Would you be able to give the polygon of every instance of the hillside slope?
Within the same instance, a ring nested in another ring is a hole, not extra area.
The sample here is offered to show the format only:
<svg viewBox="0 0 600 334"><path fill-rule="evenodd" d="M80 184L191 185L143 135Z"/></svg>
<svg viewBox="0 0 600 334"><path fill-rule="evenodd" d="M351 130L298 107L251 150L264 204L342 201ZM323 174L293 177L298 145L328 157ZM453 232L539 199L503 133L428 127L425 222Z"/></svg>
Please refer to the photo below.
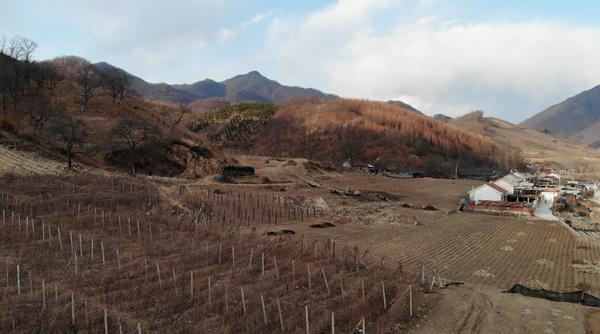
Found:
<svg viewBox="0 0 600 334"><path fill-rule="evenodd" d="M520 150L522 158L529 163L538 163L557 168L566 168L582 175L594 177L600 176L600 154L593 150L563 138L518 125L492 117L484 117L483 112L474 112L454 119L448 123L454 126L491 139L502 145Z"/></svg>
<svg viewBox="0 0 600 334"><path fill-rule="evenodd" d="M299 101L278 106L250 104L239 105L199 115L187 120L188 127L194 131L205 133L214 142L225 147L252 154L289 157L300 157L332 163L338 166L347 159L369 163L381 168L401 171L416 170L434 176L451 176L458 165L461 170L488 171L506 168L506 164L518 164L518 159L511 150L506 150L489 140L438 122L429 118L387 103L339 99L334 101Z"/></svg>
<svg viewBox="0 0 600 334"><path fill-rule="evenodd" d="M522 122L521 125L542 131L546 131L588 145L600 140L600 85L576 95L558 104L552 106L530 118Z"/></svg>
<svg viewBox="0 0 600 334"><path fill-rule="evenodd" d="M0 65L27 68L18 78L24 93L15 101L13 97L0 118L0 144L15 146L55 161L64 161L63 169L74 163L73 169L78 170L83 165L104 169L167 176L199 177L215 172L226 159L219 149L202 136L191 132L176 123L180 109L152 102L129 92L120 97L111 96L106 84L109 73L92 66L83 58L69 56L42 63L22 61L3 56ZM43 81L35 81L25 74L49 69L54 75ZM85 107L82 95L84 91L83 77L89 85ZM23 160L24 165L31 165L33 170L44 167ZM9 152L4 152L5 162L19 157L10 158Z"/></svg>

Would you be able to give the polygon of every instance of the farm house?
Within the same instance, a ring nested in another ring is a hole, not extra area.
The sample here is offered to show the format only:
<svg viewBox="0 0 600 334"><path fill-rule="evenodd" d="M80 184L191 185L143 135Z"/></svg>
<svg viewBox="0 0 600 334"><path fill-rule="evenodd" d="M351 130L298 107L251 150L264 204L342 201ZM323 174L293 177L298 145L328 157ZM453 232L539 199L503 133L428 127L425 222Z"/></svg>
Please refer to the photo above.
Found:
<svg viewBox="0 0 600 334"><path fill-rule="evenodd" d="M506 196L511 193L507 190L494 183L490 182L482 185L470 191L469 192L469 199L473 201L505 201Z"/></svg>

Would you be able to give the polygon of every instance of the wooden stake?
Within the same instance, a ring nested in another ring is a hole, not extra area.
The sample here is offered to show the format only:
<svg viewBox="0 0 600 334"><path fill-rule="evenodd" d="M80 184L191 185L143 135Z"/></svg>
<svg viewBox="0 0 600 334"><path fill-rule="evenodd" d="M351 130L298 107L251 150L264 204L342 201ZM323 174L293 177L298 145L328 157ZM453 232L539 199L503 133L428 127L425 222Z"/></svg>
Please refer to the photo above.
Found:
<svg viewBox="0 0 600 334"><path fill-rule="evenodd" d="M263 317L265 325L269 324L268 323L266 313L265 303L264 301L264 297L261 293L260 299L261 297L261 302Z"/></svg>
<svg viewBox="0 0 600 334"><path fill-rule="evenodd" d="M328 294L330 294L330 290L326 276L326 275L323 268L321 266L321 270L325 284L326 288Z"/></svg>
<svg viewBox="0 0 600 334"><path fill-rule="evenodd" d="M307 264L307 276L308 286L308 290L312 289L311 288L311 277L309 264Z"/></svg>
<svg viewBox="0 0 600 334"><path fill-rule="evenodd" d="M240 287L241 291L241 296L243 309L243 313L245 316L246 312L246 306L245 302L244 293L243 287Z"/></svg>
<svg viewBox="0 0 600 334"><path fill-rule="evenodd" d="M362 333L360 334L366 334L366 325L364 315L362 318Z"/></svg>
<svg viewBox="0 0 600 334"><path fill-rule="evenodd" d="M70 242L71 254L75 253L74 252L73 238L72 231L69 231L70 238Z"/></svg>
<svg viewBox="0 0 600 334"><path fill-rule="evenodd" d="M331 312L331 333L334 334L335 334L335 321L334 312Z"/></svg>
<svg viewBox="0 0 600 334"><path fill-rule="evenodd" d="M83 257L83 253L82 238L81 234L79 234L79 239L80 257Z"/></svg>
<svg viewBox="0 0 600 334"><path fill-rule="evenodd" d="M62 240L60 228L57 228L58 232L58 236L59 242L61 252L62 254L63 249L63 245Z"/></svg>
<svg viewBox="0 0 600 334"><path fill-rule="evenodd" d="M381 283L382 287L383 303L384 310L387 310L387 306L386 299L385 288L383 280Z"/></svg>
<svg viewBox="0 0 600 334"><path fill-rule="evenodd" d="M121 265L119 251L120 250L116 249L116 253L118 262L118 269L120 273L121 270Z"/></svg>
<svg viewBox="0 0 600 334"><path fill-rule="evenodd" d="M229 306L228 301L228 287L226 284L225 289L225 311L227 312L229 311L228 304Z"/></svg>
<svg viewBox="0 0 600 334"><path fill-rule="evenodd" d="M71 292L71 311L72 325L76 324L75 323L75 305L74 294L75 293Z"/></svg>
<svg viewBox="0 0 600 334"><path fill-rule="evenodd" d="M101 242L101 246L102 262L102 263L104 267L106 263L105 262L105 255L104 246L103 242Z"/></svg>
<svg viewBox="0 0 600 334"><path fill-rule="evenodd" d="M175 295L179 294L177 292L177 285L176 278L175 269L173 266L172 271L173 279L173 283L175 291Z"/></svg>
<svg viewBox="0 0 600 334"><path fill-rule="evenodd" d="M232 248L232 272L235 268L235 251L233 245Z"/></svg>
<svg viewBox="0 0 600 334"><path fill-rule="evenodd" d="M308 305L305 305L305 320L306 334L310 334L309 318Z"/></svg>
<svg viewBox="0 0 600 334"><path fill-rule="evenodd" d="M277 298L276 302L278 310L280 326L282 332L284 332L284 325L283 320L282 313L279 300Z"/></svg>
<svg viewBox="0 0 600 334"><path fill-rule="evenodd" d="M362 297L363 303L365 300L365 292L364 283L364 279L361 278L361 283Z"/></svg>
<svg viewBox="0 0 600 334"><path fill-rule="evenodd" d="M42 280L42 296L43 306L43 310L46 310L46 299L45 282L43 278Z"/></svg>
<svg viewBox="0 0 600 334"><path fill-rule="evenodd" d="M20 277L20 265L17 265L17 290L19 296L21 294Z"/></svg>
<svg viewBox="0 0 600 334"><path fill-rule="evenodd" d="M210 305L211 301L211 276L208 276L208 302Z"/></svg>
<svg viewBox="0 0 600 334"><path fill-rule="evenodd" d="M193 300L194 290L193 275L193 271L190 271L190 294L191 300Z"/></svg>
<svg viewBox="0 0 600 334"><path fill-rule="evenodd" d="M106 308L104 308L104 330L105 334L108 334L108 317Z"/></svg>
<svg viewBox="0 0 600 334"><path fill-rule="evenodd" d="M157 277L158 277L159 286L162 287L162 283L160 275L160 270L158 262L156 262Z"/></svg>
<svg viewBox="0 0 600 334"><path fill-rule="evenodd" d="M414 316L413 315L413 306L412 289L412 285L409 285L409 303L410 317Z"/></svg>

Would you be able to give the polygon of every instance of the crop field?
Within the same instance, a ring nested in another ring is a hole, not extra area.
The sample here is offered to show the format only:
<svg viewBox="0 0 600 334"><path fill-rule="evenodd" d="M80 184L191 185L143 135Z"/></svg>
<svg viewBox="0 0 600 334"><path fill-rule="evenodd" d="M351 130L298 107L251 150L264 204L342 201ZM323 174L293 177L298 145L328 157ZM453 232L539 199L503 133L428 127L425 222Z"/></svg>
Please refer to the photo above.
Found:
<svg viewBox="0 0 600 334"><path fill-rule="evenodd" d="M307 237L334 238L341 244L350 244L369 251L373 256L380 257L389 263L402 263L407 270L416 270L423 265L430 270L438 270L444 279L488 285L504 289L518 283L533 287L564 291L582 289L597 296L600 295L600 248L594 239L579 237L559 222L541 221L504 217L496 217L462 213L448 214L442 211L431 212L406 208L394 204L387 206L378 205L366 211L363 217L376 217L366 224L359 219L349 222L339 219L330 220L337 226L326 229L314 229L305 224L285 225L281 228L291 229ZM355 210L350 210L352 216L360 216ZM389 216L394 216L397 221L389 222ZM419 225L414 225L413 220L419 221Z"/></svg>
<svg viewBox="0 0 600 334"><path fill-rule="evenodd" d="M178 202L165 202L157 185L140 178L80 175L76 176L41 176L5 177L0 179L0 261L0 332L13 333L47 332L54 333L143 333L154 332L185 333L330 332L333 325L341 333L352 332L364 326L367 332L382 333L394 329L401 332L422 311L423 293L434 287L435 277L428 273L418 280L401 266L381 262L362 249L338 244L336 238L305 238L291 232L266 235L260 232L263 226L278 226L291 222L296 225L325 218L325 214L319 207L289 201L270 191L248 191L202 187L193 190L179 189Z"/></svg>
<svg viewBox="0 0 600 334"><path fill-rule="evenodd" d="M18 175L49 174L57 174L64 170L64 166L56 162L42 158L31 153L27 153L19 151L15 151L2 146L0 146L0 174L6 174L8 173Z"/></svg>

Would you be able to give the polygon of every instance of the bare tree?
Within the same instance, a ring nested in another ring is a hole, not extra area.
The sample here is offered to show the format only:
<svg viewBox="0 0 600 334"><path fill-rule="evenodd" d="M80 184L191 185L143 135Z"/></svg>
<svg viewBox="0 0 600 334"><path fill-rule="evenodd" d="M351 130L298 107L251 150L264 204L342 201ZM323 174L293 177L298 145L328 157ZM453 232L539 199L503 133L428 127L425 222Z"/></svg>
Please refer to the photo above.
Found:
<svg viewBox="0 0 600 334"><path fill-rule="evenodd" d="M112 139L119 145L124 146L127 151L130 165L130 171L132 175L136 175L136 170L135 165L139 149L142 144L147 142L154 138L159 132L157 128L153 126L137 120L128 119L124 119L115 126L112 131Z"/></svg>
<svg viewBox="0 0 600 334"><path fill-rule="evenodd" d="M6 114L8 105L9 98L11 98L16 112L18 103L22 98L33 95L32 84L34 74L38 68L38 64L32 61L32 56L37 47L37 43L22 37L16 37L9 40L4 36L0 43L0 94L2 98L2 104L4 113Z"/></svg>
<svg viewBox="0 0 600 334"><path fill-rule="evenodd" d="M54 117L55 114L61 112L62 108L53 103L47 98L43 97L36 103L32 107L28 108L28 115L31 120L33 124L33 138L36 139L39 131L43 129L45 124Z"/></svg>
<svg viewBox="0 0 600 334"><path fill-rule="evenodd" d="M6 115L8 108L9 101L11 90L11 85L15 78L14 78L16 74L13 67L10 65L10 59L0 58L0 93L2 101L2 105L4 114Z"/></svg>
<svg viewBox="0 0 600 334"><path fill-rule="evenodd" d="M177 111L175 111L174 116L171 123L170 124L170 135L173 136L176 127L180 124L183 119L183 117L187 114L191 112L191 110L189 106L183 103L179 102Z"/></svg>
<svg viewBox="0 0 600 334"><path fill-rule="evenodd" d="M77 97L80 103L82 113L86 111L89 101L95 96L96 90L100 87L102 83L96 70L91 64L80 69L77 73L74 79L79 85L79 88L77 92Z"/></svg>
<svg viewBox="0 0 600 334"><path fill-rule="evenodd" d="M28 90L27 72L26 67L30 64L26 64L18 61L13 62L9 63L10 68L10 72L8 74L8 80L6 84L7 92L12 99L14 112L17 112L18 103L19 103L22 97L25 97Z"/></svg>
<svg viewBox="0 0 600 334"><path fill-rule="evenodd" d="M70 55L71 56L62 56L56 57L51 60L51 64L52 63L56 65L61 66L80 65L85 66L92 64L88 60L82 57Z"/></svg>
<svg viewBox="0 0 600 334"><path fill-rule="evenodd" d="M41 88L45 86L50 88L54 88L56 84L58 78L58 74L54 64L46 61L47 62L36 63L36 69L33 76L33 81L35 81L37 88Z"/></svg>
<svg viewBox="0 0 600 334"><path fill-rule="evenodd" d="M52 135L55 142L62 146L67 157L67 166L69 170L73 170L73 159L75 154L82 153L87 137L87 128L84 122L69 115L63 112L56 112L49 121L49 124L47 130Z"/></svg>
<svg viewBox="0 0 600 334"><path fill-rule="evenodd" d="M131 91L131 79L129 75L124 71L120 69L116 68L111 68L103 71L103 85L106 90L112 98L115 103L117 98L122 101Z"/></svg>

